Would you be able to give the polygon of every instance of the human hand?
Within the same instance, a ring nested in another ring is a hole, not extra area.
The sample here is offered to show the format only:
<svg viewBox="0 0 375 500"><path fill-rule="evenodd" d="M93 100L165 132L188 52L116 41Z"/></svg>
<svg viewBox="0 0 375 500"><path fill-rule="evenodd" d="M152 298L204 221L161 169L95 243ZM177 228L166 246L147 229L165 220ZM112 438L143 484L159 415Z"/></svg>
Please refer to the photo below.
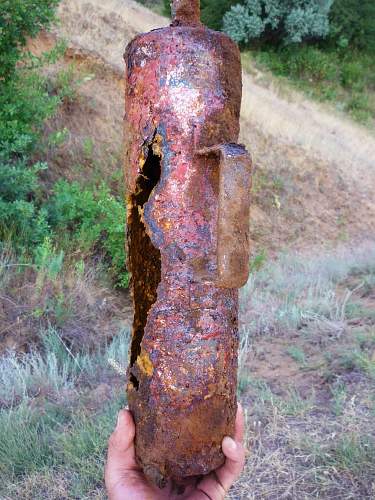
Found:
<svg viewBox="0 0 375 500"><path fill-rule="evenodd" d="M222 500L242 471L245 463L245 452L243 444L244 428L243 408L239 405L235 425L235 438L225 437L222 444L222 449L226 459L224 465L204 477L194 484L187 487L183 495L177 495L173 490L173 485L170 483L162 490L148 482L141 469L136 462L134 441L135 433L135 426L131 413L127 410L122 410L119 414L116 428L109 441L108 456L105 473L105 481L109 499L114 500L168 500L172 499L185 500Z"/></svg>

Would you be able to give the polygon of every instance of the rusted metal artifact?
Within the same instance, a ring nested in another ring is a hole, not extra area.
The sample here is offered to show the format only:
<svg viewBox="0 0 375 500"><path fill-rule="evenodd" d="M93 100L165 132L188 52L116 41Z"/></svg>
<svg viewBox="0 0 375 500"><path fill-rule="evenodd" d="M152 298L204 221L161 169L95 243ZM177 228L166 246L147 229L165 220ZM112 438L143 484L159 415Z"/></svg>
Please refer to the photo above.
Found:
<svg viewBox="0 0 375 500"><path fill-rule="evenodd" d="M128 401L136 423L136 457L147 476L161 487L168 478L179 484L189 477L207 473L224 463L221 445L224 436L233 434L236 408L238 329L238 289L247 281L249 258L249 202L251 160L244 147L237 144L242 85L240 55L237 46L224 34L206 29L200 22L199 0L175 0L172 7L173 21L170 27L137 36L126 49L126 111L125 115L126 173L128 208L128 260L135 311L128 380Z"/></svg>

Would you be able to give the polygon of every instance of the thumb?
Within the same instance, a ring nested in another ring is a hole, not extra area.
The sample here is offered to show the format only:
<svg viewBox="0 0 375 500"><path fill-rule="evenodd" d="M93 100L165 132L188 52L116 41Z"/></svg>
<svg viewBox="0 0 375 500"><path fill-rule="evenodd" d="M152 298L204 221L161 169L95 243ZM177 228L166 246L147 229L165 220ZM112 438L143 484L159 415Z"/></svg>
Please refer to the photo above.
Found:
<svg viewBox="0 0 375 500"><path fill-rule="evenodd" d="M134 446L135 428L134 422L131 413L127 410L121 410L119 414L116 428L109 440L108 455L105 473L105 480L107 488L110 490L112 485L116 484L123 475L125 471L137 470L138 468L135 458L135 450Z"/></svg>
<svg viewBox="0 0 375 500"><path fill-rule="evenodd" d="M118 415L117 424L115 429L109 440L109 446L108 453L114 455L121 455L122 459L124 454L129 454L129 451L134 448L135 427L133 419L131 413L127 410L121 410Z"/></svg>

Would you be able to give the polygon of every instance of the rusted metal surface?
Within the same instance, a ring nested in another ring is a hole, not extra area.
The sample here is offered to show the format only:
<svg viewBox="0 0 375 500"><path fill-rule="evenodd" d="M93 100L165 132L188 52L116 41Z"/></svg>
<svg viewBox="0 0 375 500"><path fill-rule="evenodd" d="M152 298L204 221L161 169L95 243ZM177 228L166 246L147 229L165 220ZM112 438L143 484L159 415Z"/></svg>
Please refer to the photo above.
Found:
<svg viewBox="0 0 375 500"><path fill-rule="evenodd" d="M238 289L247 279L249 255L248 241L249 225L250 158L243 146L237 146L242 85L240 55L237 47L226 35L203 28L199 21L199 1L176 0L173 4L174 19L171 27L139 35L126 48L126 110L125 114L126 174L128 207L128 263L131 274L135 314L128 381L128 401L136 423L136 455L147 476L161 487L169 477L179 484L189 477L205 474L224 463L221 445L224 436L233 434L236 409L238 330Z"/></svg>

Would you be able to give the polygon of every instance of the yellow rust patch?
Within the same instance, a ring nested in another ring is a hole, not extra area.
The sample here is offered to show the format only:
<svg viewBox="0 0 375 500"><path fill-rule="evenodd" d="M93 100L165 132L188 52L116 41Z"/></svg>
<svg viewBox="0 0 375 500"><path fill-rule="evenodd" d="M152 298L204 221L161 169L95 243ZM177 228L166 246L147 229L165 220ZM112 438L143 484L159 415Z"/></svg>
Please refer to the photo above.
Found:
<svg viewBox="0 0 375 500"><path fill-rule="evenodd" d="M142 350L141 354L139 355L137 359L137 363L142 372L146 374L147 376L151 377L153 374L154 368L149 356L148 353Z"/></svg>
<svg viewBox="0 0 375 500"><path fill-rule="evenodd" d="M142 171L146 161L146 159L142 150L139 160L139 169L140 173Z"/></svg>
<svg viewBox="0 0 375 500"><path fill-rule="evenodd" d="M163 155L162 150L162 144L163 138L160 134L156 134L154 140L153 145L152 143L153 154L162 158Z"/></svg>

